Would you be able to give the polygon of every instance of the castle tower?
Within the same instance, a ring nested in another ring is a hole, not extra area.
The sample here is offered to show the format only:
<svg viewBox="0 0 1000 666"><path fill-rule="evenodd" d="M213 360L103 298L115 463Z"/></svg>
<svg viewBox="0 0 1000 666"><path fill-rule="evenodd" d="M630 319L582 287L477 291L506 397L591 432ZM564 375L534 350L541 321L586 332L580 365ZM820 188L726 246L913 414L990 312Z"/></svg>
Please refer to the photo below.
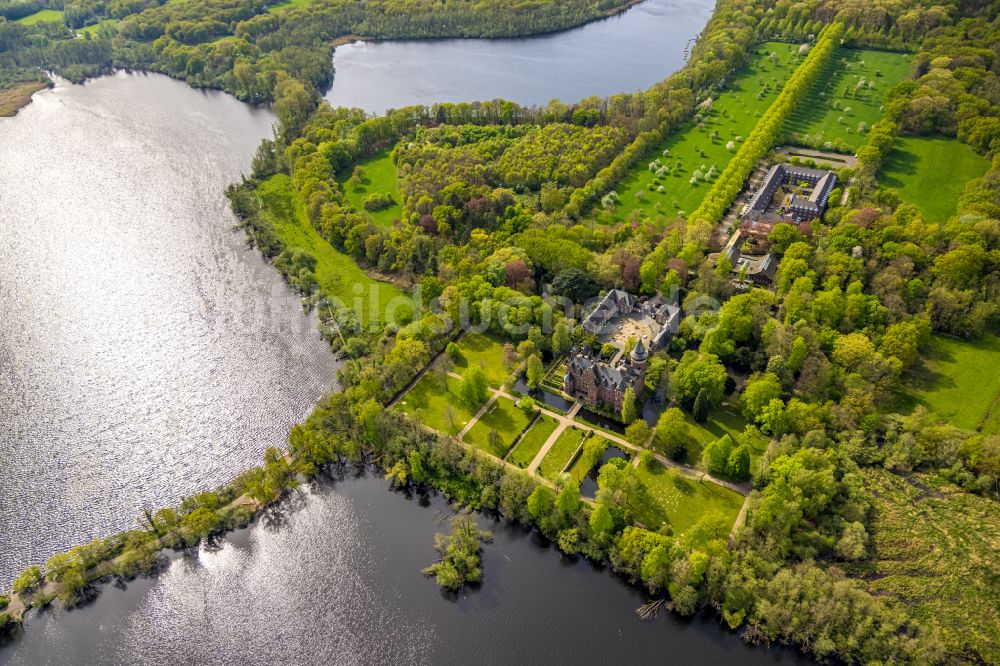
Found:
<svg viewBox="0 0 1000 666"><path fill-rule="evenodd" d="M630 355L630 364L636 372L634 391L637 398L641 398L644 391L644 384L648 355L646 348L643 342L639 340Z"/></svg>
<svg viewBox="0 0 1000 666"><path fill-rule="evenodd" d="M639 371L644 375L648 358L648 354L645 345L640 339L630 354L630 363L632 367Z"/></svg>

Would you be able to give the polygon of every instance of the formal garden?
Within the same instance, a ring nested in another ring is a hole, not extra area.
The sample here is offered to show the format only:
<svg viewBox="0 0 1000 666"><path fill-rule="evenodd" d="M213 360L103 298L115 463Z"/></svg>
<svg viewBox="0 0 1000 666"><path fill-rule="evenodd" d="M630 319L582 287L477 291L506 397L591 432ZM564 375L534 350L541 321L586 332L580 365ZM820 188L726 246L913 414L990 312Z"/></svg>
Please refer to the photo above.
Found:
<svg viewBox="0 0 1000 666"><path fill-rule="evenodd" d="M521 438L507 456L507 461L521 468L527 468L538 454L544 444L556 429L559 423L553 418L541 413L526 433Z"/></svg>
<svg viewBox="0 0 1000 666"><path fill-rule="evenodd" d="M570 462L589 434L589 432L575 427L565 429L559 436L541 462L537 470L541 476L551 481L556 481Z"/></svg>

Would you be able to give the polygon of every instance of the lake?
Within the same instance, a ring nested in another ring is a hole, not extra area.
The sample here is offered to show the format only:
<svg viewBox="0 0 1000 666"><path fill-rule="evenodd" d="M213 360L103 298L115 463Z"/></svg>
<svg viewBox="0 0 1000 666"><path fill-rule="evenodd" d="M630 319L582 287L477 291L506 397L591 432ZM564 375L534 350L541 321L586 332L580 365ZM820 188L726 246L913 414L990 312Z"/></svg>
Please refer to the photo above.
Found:
<svg viewBox="0 0 1000 666"><path fill-rule="evenodd" d="M342 478L299 490L275 512L192 556L176 557L167 570L156 578L133 581L125 590L105 585L95 603L69 612L59 610L30 615L25 632L0 653L0 663L21 664L53 663L414 664L654 664L717 665L800 664L802 659L788 650L748 648L709 616L686 620L662 611L653 621L641 622L633 611L648 600L639 590L582 560L565 558L531 531L480 516L481 526L494 532L494 539L483 548L483 583L452 598L441 593L434 581L419 572L436 559L432 534L447 529L448 504L438 497L409 496L389 490L388 483L370 470L350 470Z"/></svg>
<svg viewBox="0 0 1000 666"><path fill-rule="evenodd" d="M76 86L63 83L40 93L14 118L0 119L0 429L0 584L4 590L23 567L84 541L133 527L142 508L173 504L187 494L217 486L260 461L264 448L285 445L289 427L306 416L319 397L336 386L336 369L330 350L284 280L247 245L223 195L225 186L241 176L261 138L270 135L274 117L269 111L255 110L222 93L197 91L161 75L120 74Z"/></svg>
<svg viewBox="0 0 1000 666"><path fill-rule="evenodd" d="M326 98L333 106L357 107L376 114L407 105L484 100L504 98L526 105L543 105L554 99L569 103L593 95L603 96L640 90L664 79L683 66L688 47L710 18L714 3L707 0L647 0L621 14L568 31L519 39L499 40L468 39L359 42L336 48L334 56L335 78Z"/></svg>

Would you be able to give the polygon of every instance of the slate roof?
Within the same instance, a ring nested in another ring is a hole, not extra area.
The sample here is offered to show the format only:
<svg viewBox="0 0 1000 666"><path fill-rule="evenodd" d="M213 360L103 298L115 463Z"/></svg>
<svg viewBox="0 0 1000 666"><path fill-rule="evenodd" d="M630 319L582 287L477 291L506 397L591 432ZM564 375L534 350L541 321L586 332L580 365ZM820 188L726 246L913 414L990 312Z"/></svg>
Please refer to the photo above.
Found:
<svg viewBox="0 0 1000 666"><path fill-rule="evenodd" d="M781 185L790 180L805 181L812 185L813 189L808 199L797 197L793 199L790 208L817 216L821 215L827 206L829 195L836 185L837 175L829 171L787 164L776 164L769 170L760 187L750 201L750 212L764 213L770 205L774 196Z"/></svg>
<svg viewBox="0 0 1000 666"><path fill-rule="evenodd" d="M629 388L633 387L638 374L637 370L628 365L621 363L613 367L599 360L578 352L571 355L567 370L570 375L583 376L587 374L593 374L595 378L595 386L607 388L622 392Z"/></svg>

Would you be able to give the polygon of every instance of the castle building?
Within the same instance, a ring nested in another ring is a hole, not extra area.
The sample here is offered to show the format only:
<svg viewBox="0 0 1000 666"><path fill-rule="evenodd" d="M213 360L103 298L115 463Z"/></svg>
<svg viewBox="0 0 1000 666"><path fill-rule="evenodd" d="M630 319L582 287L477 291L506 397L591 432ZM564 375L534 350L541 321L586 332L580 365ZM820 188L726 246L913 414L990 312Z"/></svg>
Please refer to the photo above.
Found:
<svg viewBox="0 0 1000 666"><path fill-rule="evenodd" d="M648 350L654 351L665 349L679 329L681 310L679 306L670 302L658 293L652 297L642 301L622 289L612 289L584 319L582 325L585 330L599 338L613 333L621 318L634 314L638 320L644 320L647 328L651 333Z"/></svg>
<svg viewBox="0 0 1000 666"><path fill-rule="evenodd" d="M564 392L580 400L588 407L609 410L617 414L621 412L624 394L631 387L638 401L643 395L648 353L641 339L627 358L623 358L613 365L595 357L587 351L575 348L571 351L564 380Z"/></svg>
<svg viewBox="0 0 1000 666"><path fill-rule="evenodd" d="M771 167L759 188L750 201L748 212L762 214L767 211L781 186L788 182L804 182L813 187L808 197L798 197L793 195L788 205L788 211L799 220L819 218L826 209L830 193L836 187L837 175L829 171L779 163Z"/></svg>

